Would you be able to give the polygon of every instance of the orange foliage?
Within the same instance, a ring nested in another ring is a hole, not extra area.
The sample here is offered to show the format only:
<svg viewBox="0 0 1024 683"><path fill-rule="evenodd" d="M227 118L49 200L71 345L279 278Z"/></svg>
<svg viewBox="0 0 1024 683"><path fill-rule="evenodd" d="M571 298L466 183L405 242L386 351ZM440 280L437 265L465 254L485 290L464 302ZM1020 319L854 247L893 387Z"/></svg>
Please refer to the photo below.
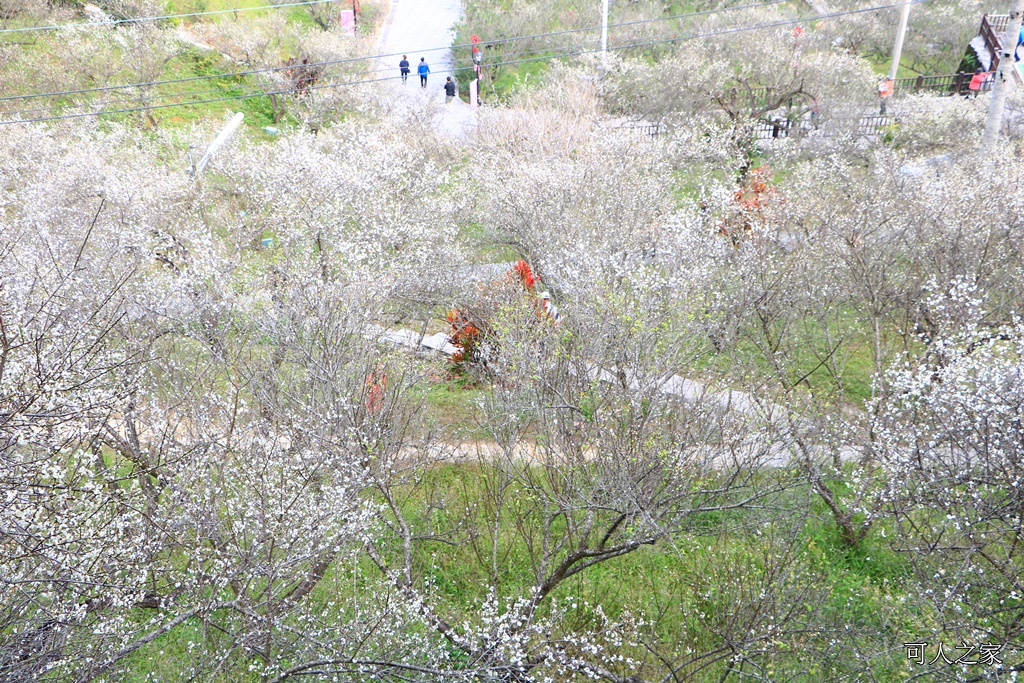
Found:
<svg viewBox="0 0 1024 683"><path fill-rule="evenodd" d="M481 356L481 343L489 336L489 328L487 319L472 320L470 312L460 309L453 309L447 314L446 319L450 327L449 340L459 349L450 356L455 369L460 372L464 371L469 364L480 364L485 361ZM540 283L540 278L535 275L529 263L524 260L517 260L507 273L503 281L496 281L489 287L481 287L481 293L484 298L483 305L471 314L477 316L486 316L487 302L503 285L517 285L521 286L526 299L530 302L539 318L554 318L553 307L548 301L537 294L537 287Z"/></svg>
<svg viewBox="0 0 1024 683"><path fill-rule="evenodd" d="M510 276L515 275L519 280L527 291L532 292L535 288L540 279L534 276L531 266L526 261L522 260L517 260L509 274Z"/></svg>
<svg viewBox="0 0 1024 683"><path fill-rule="evenodd" d="M376 369L366 377L367 392L366 397L366 407L369 414L374 415L380 412L383 407L387 381L386 376L386 372L382 369Z"/></svg>
<svg viewBox="0 0 1024 683"><path fill-rule="evenodd" d="M764 227L769 221L768 213L772 206L780 202L776 188L770 184L771 171L768 166L764 165L750 171L745 183L733 193L734 209L731 215L722 221L719 227L719 233L730 238L734 246L739 246L745 234L757 227Z"/></svg>

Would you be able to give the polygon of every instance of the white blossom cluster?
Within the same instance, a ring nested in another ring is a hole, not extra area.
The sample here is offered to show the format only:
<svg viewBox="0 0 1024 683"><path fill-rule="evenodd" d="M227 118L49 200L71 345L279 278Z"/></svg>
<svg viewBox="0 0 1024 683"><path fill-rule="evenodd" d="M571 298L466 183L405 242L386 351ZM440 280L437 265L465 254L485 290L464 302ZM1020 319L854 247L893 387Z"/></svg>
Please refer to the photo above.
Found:
<svg viewBox="0 0 1024 683"><path fill-rule="evenodd" d="M859 680L893 652L892 633L869 630L859 601L882 604L879 619L930 624L970 640L1018 637L1022 370L1022 197L1018 167L996 177L972 156L924 161L852 138L756 150L728 106L650 141L606 118L603 107L652 75L634 63L600 89L572 67L551 70L559 89L518 91L510 108L485 111L471 146L439 138L424 124L374 110L313 132L292 131L266 142L242 133L196 178L188 170L215 126L141 135L127 126L11 127L0 152L0 677L15 680L120 680L144 670L151 680L632 681L740 674L775 680ZM381 341L381 330L410 342L438 331L453 308L486 317L488 382L472 395L444 380L448 362ZM783 60L776 89L803 83L826 94L866 75L860 61L824 59L820 42L781 50L758 44L737 74L754 82ZM880 546L913 557L919 597L889 579L837 590L826 565L837 557L869 566ZM725 75L728 40L702 56L684 51L665 69L693 93L729 96ZM633 577L652 600L613 611L582 587L624 556L637 558ZM561 314L556 320L508 273L508 260L526 260ZM960 103L936 123L946 146L976 106ZM804 533L832 523L838 552ZM481 571L472 586L443 555ZM934 144L927 125L900 134ZM658 566L686 567L662 586Z"/></svg>

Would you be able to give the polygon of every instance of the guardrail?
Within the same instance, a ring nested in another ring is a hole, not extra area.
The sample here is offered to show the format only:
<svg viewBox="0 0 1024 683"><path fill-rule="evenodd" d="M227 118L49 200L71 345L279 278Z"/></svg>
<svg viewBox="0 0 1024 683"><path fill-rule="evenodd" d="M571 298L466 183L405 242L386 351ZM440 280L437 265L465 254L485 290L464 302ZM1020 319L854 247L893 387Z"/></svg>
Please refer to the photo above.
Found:
<svg viewBox="0 0 1024 683"><path fill-rule="evenodd" d="M983 17L983 23L988 24L997 35L1004 33L1009 23L1009 14L997 15L984 14Z"/></svg>

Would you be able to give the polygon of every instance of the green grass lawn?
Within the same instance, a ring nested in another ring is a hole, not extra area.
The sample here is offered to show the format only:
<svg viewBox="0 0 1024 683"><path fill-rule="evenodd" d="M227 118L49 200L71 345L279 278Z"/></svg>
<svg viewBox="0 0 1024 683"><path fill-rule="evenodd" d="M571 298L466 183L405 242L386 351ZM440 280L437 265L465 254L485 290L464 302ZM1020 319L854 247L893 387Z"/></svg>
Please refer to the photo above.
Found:
<svg viewBox="0 0 1024 683"><path fill-rule="evenodd" d="M252 10L251 8L265 7L272 5L288 5L302 0L170 0L167 4L167 14L182 14L228 10L249 10L238 13L237 17L263 15L276 11L285 11L290 21L297 21L301 23L312 23L305 7L301 5L277 10ZM216 15L208 17L197 17L196 20L208 21L217 20ZM232 18L233 14L226 14L222 17Z"/></svg>
<svg viewBox="0 0 1024 683"><path fill-rule="evenodd" d="M206 119L221 120L230 112L245 112L247 128L257 132L266 126L285 127L300 122L288 112L295 109L292 95L279 98L285 112L276 123L271 99L262 92L268 87L254 75L236 76L232 74L248 69L244 63L232 61L215 50L206 50L183 43L168 35L174 51L159 74L141 80L176 81L141 89L118 89L109 87L140 82L129 55L117 40L109 44L97 42L106 63L94 73L69 72L60 84L51 86L53 90L86 90L68 97L6 102L3 109L30 118L78 114L86 107L115 113L101 114L99 120L136 123L142 126L175 127ZM291 28L278 47L280 64L301 53L294 34L321 30L306 5L279 9L247 11L156 22L157 29L174 32L178 25L215 24L252 20L282 12ZM44 32L17 46L4 68L18 72L55 58L55 41L61 39L56 33ZM284 0L170 0L164 10L172 14L196 13L284 4ZM363 8L364 31L373 31L383 7L375 2L366 2ZM6 94L11 95L35 93L40 89L31 80L11 79ZM110 38L110 31L90 35L87 29L79 38L87 50L92 48L89 37ZM345 69L362 70L366 65L354 62ZM143 108L152 105L160 107L147 111L123 111ZM177 102L198 102L178 106Z"/></svg>
<svg viewBox="0 0 1024 683"><path fill-rule="evenodd" d="M788 589L812 602L803 607L820 623L854 624L864 638L891 639L894 630L907 635L924 632L929 615L905 600L912 587L907 559L892 551L877 533L870 534L862 547L852 550L841 543L823 504L813 503L814 514L794 535L791 521L755 511L737 512L707 520L667 541L597 565L564 582L547 601L539 616L548 618L556 605L565 610L555 628L580 632L598 625L596 606L611 620L644 616L646 638L663 649L677 653L711 651L723 646L723 634L733 628L731 618L746 609L761 582L773 581L769 550L790 553ZM401 496L403 514L413 527L426 523L426 511L432 508L429 525L431 532L470 527L480 529L480 535L455 535L453 543L423 541L414 545L415 585L426 594L442 616L458 624L486 600L495 576L501 601L529 595L537 579L533 556L512 511L530 505L529 494L512 487L510 503L498 523L499 568L494 575L491 557L494 510L486 502L493 473L486 464L448 464L427 469ZM343 620L350 617L352 600L373 600L374 585L385 591L376 569L365 559L345 558L334 565L309 599L315 613ZM169 678L189 662L190 643L223 644L221 634L190 624L153 642L134 655L125 680L144 681L150 673ZM789 672L795 682L815 683L801 652L807 641L781 639L765 659L780 675ZM895 681L905 672L906 658L895 649L872 664L876 681ZM248 661L241 656L213 680L257 681L261 678L245 671ZM725 662L703 669L692 668L690 680L702 683L722 680ZM381 552L389 562L398 562L403 551L395 539L381 542ZM821 662L818 677L842 667L843 662ZM787 499L795 504L804 494L798 487ZM628 654L642 656L642 649L625 648ZM802 638L827 637L806 630Z"/></svg>

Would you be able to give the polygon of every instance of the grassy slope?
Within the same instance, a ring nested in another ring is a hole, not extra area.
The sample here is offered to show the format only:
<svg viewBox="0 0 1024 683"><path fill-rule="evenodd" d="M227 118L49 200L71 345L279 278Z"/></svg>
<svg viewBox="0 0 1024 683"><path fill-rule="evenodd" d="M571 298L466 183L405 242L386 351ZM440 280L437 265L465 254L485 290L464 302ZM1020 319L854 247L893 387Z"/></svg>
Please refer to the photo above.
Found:
<svg viewBox="0 0 1024 683"><path fill-rule="evenodd" d="M152 103L163 105L183 101L217 100L193 105L171 106L153 110L150 117L144 113L134 112L101 115L100 120L136 122L143 126L157 125L172 128L205 119L223 120L228 112L246 112L246 125L255 131L269 125L296 123L288 114L279 124L274 124L271 103L265 95L243 99L239 96L260 93L259 83L254 76L232 76L236 72L245 69L244 65L233 62L217 52L179 43L180 51L167 61L156 80L168 80L204 78L156 86L143 92L116 90L80 94L55 100L30 100L8 103L5 109L11 112L29 110L25 118L78 113L84 103L111 111L130 109ZM284 14L287 21L299 32L319 30L307 9L301 6L274 10L263 10L183 19L158 24L162 30L173 31L180 25L211 24L257 19L275 12ZM55 41L62 40L57 33L41 33L18 47L5 67L16 70L22 69L21 63L44 62L51 58ZM263 6L285 0L169 0L165 11L175 14ZM98 83L90 74L56 89L87 89L102 85L115 85L138 82L138 78L125 64L108 82ZM386 3L363 1L364 31L374 31ZM9 79L4 95L28 94L40 90L34 84L16 85L17 81ZM286 41L281 48L281 64L288 56L297 54L297 48ZM125 56L116 49L114 55L118 61ZM357 62L352 67L358 70L363 66Z"/></svg>
<svg viewBox="0 0 1024 683"><path fill-rule="evenodd" d="M720 514L694 520L692 531L675 538L672 545L650 546L591 568L563 584L552 597L554 603L570 603L566 626L580 631L595 626L593 606L599 605L612 620L643 615L650 620L647 636L679 653L712 651L724 644L717 632L737 607L734 579L756 579L764 565L765 537L787 530L764 525L755 532L724 529L735 520ZM841 544L823 506L818 504L797 537L793 574L814 581L817 589L827 595L817 608L824 623L854 624L863 632L872 632L880 642L894 642L904 635L927 632L928 614L907 609L909 566L876 537L854 552ZM405 500L404 511L413 522L439 494L450 500L449 510L472 509L471 520L486 532L475 540L456 544L424 543L416 546L414 560L423 582L419 588L433 596L443 615L459 623L459 616L473 611L487 599L491 579L488 528L494 514L482 505L486 468L469 464L441 466L428 472L424 482ZM134 656L126 681L173 678L189 660L190 642L201 644L219 636L189 627L155 641ZM529 595L535 576L527 549L512 520L506 516L499 527L499 544L503 558L498 575L500 599ZM343 617L350 608L346 596L371 589L379 578L370 564L353 566L350 560L336 564L311 598L313 605ZM809 676L797 673L807 669L799 642L778 642L770 662L777 673L797 675L790 680L811 683L842 670L842 662L811 664ZM874 681L897 680L909 672L903 651L896 649L873 663ZM244 671L247 662L239 659L216 680L247 682L260 679ZM725 662L694 673L693 682L720 681ZM436 509L434 519L439 528L455 521ZM383 548L396 561L402 550L396 546ZM794 490L794 500L805 494Z"/></svg>
<svg viewBox="0 0 1024 683"><path fill-rule="evenodd" d="M758 537L736 532L722 533L713 521L676 540L676 549L652 546L584 572L561 589L559 597L572 594L592 604L601 604L613 618L628 608L650 611L666 605L666 617L656 626L659 639L695 649L715 647L715 637L709 632L708 619L696 615L728 609L728 602L707 599L707 568L752 564L761 548ZM894 611L893 602L899 602L908 570L902 560L874 537L860 551L850 551L841 545L821 506L801 532L801 567L821 578L831 595L825 606L838 620L852 618L883 635L893 628L893 619L899 620L901 634L924 633L928 615ZM418 546L416 563L432 578L431 589L453 615L479 604L486 596L489 572L471 543L454 546ZM188 657L188 642L214 636L187 629L160 639L139 653L126 680L149 680L173 673ZM447 428L472 428L475 402L486 390L467 389L456 383L439 383L426 390L427 402ZM163 111L161 125L179 125L218 115L227 107L246 112L250 126L262 127L272 121L268 102L264 98L221 103ZM508 521L499 532L510 551L501 570L503 590L507 595L522 595L531 585L532 573L527 554ZM452 465L432 471L433 482L443 493L464 504L481 499L479 470L475 465ZM230 63L196 49L188 49L167 64L165 78L223 74L232 70ZM356 571L340 565L324 580L313 599L327 605L330 596L352 593ZM859 351L850 362L847 386L850 398L863 399L869 394L870 361ZM532 80L543 71L543 61L503 69L491 86L498 95L528 77ZM210 97L240 94L248 81L234 77L226 77L184 86L174 92L196 94L199 89L216 91ZM266 4L265 0L175 0L171 11L194 11ZM891 677L906 664L899 650L887 661L879 663L876 676L880 681ZM406 503L408 513L423 509L427 499L413 495ZM237 669L225 674L223 680L246 680L241 661ZM722 667L703 673L700 680L719 680ZM310 21L300 7L288 14L294 21ZM474 30L464 23L456 40L461 43ZM820 373L810 375L812 383L828 384L829 378ZM584 624L589 618L582 608L577 617ZM800 652L782 653L798 661ZM814 359L807 357L808 370ZM371 568L360 569L371 576Z"/></svg>

